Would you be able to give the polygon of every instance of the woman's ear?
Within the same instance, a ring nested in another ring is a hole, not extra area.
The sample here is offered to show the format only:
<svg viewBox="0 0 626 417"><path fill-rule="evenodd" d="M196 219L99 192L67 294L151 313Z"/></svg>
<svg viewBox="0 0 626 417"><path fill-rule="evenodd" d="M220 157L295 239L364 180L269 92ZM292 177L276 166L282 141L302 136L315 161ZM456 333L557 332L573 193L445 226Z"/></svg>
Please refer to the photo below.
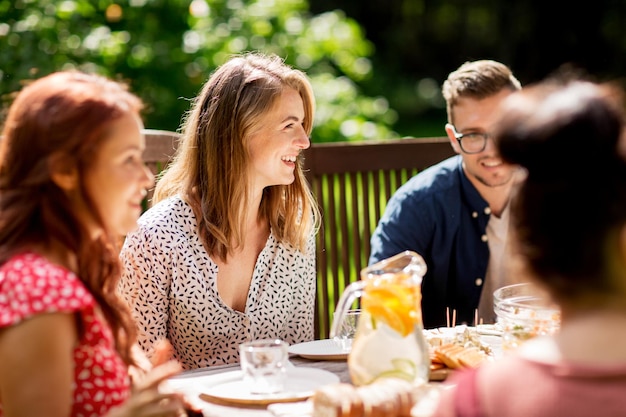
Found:
<svg viewBox="0 0 626 417"><path fill-rule="evenodd" d="M58 187L67 192L75 190L78 186L78 171L74 159L65 154L55 153L50 158L48 163L50 172L51 179Z"/></svg>

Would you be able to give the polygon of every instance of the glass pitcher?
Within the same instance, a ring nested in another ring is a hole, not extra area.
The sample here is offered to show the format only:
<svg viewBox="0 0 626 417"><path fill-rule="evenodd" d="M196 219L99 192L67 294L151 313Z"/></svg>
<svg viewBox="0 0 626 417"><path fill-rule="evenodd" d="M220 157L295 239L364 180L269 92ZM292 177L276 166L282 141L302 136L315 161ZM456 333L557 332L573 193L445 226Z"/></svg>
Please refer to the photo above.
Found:
<svg viewBox="0 0 626 417"><path fill-rule="evenodd" d="M421 309L421 283L426 270L426 264L421 256L411 251L406 251L365 268L361 272L361 280L351 284L346 288L338 302L330 334L331 339L335 337L343 316L357 298L361 299L361 315L348 359L348 367L353 384L358 386L369 384L380 378L394 377L404 379L419 385L428 382L430 366L430 358L429 349L423 333Z"/></svg>

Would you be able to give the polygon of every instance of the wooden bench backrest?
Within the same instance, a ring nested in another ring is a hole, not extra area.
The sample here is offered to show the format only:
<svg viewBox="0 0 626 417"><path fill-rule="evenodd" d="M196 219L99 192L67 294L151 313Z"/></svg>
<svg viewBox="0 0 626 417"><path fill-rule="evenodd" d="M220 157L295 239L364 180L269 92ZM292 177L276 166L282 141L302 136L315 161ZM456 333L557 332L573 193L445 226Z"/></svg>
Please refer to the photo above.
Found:
<svg viewBox="0 0 626 417"><path fill-rule="evenodd" d="M317 238L317 289L315 323L316 338L327 338L332 320L332 314L343 289L352 282L358 280L361 269L367 266L370 250L370 238L384 210L388 200L397 189L416 173L454 154L447 137L439 138L430 138L314 144L304 152L306 175L322 212L322 226Z"/></svg>
<svg viewBox="0 0 626 417"><path fill-rule="evenodd" d="M149 129L143 131L146 142L146 148L143 155L144 162L150 169L155 176L159 174L167 165L171 160L176 150L180 136L178 133L170 131ZM147 200L151 201L154 189L148 190Z"/></svg>
<svg viewBox="0 0 626 417"><path fill-rule="evenodd" d="M370 252L370 238L390 197L397 188L418 172L454 154L447 138L408 138L410 139L314 144L304 152L305 173L322 212L322 225L317 237L317 290L315 312L315 339L327 338L335 306L344 288L352 282L359 279L360 270L367 265ZM148 129L144 131L146 138L145 162L155 174L165 168L174 154L180 134L173 132Z"/></svg>

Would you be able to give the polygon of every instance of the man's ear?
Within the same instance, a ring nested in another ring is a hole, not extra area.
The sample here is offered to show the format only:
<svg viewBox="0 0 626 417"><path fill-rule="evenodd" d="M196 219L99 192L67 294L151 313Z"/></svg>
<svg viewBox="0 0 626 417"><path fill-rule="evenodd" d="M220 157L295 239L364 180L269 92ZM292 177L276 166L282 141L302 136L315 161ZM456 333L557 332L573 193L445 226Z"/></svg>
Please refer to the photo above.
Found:
<svg viewBox="0 0 626 417"><path fill-rule="evenodd" d="M48 163L50 172L51 179L58 187L67 192L74 190L78 187L78 171L74 159L65 154L57 153L51 156Z"/></svg>
<svg viewBox="0 0 626 417"><path fill-rule="evenodd" d="M451 145L453 149L457 154L461 154L460 146L454 134L454 130L452 125L448 122L445 126L445 130L448 138L449 138Z"/></svg>

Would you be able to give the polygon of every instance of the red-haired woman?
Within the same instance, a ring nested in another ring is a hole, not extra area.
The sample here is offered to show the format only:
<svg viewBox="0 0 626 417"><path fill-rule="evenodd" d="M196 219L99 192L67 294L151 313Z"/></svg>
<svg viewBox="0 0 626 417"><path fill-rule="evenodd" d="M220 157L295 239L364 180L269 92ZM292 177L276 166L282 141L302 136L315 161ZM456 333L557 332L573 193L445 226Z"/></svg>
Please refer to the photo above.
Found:
<svg viewBox="0 0 626 417"><path fill-rule="evenodd" d="M158 384L181 367L171 362L147 374L132 396L128 369L135 363L131 350L135 337L134 325L124 305L117 300L116 291L120 270L116 239L134 229L146 188L152 186L154 178L142 162L144 143L140 114L141 102L122 85L98 76L72 72L59 72L39 79L22 90L9 109L0 146L0 416L175 416L181 408L181 399L175 395L158 393Z"/></svg>

